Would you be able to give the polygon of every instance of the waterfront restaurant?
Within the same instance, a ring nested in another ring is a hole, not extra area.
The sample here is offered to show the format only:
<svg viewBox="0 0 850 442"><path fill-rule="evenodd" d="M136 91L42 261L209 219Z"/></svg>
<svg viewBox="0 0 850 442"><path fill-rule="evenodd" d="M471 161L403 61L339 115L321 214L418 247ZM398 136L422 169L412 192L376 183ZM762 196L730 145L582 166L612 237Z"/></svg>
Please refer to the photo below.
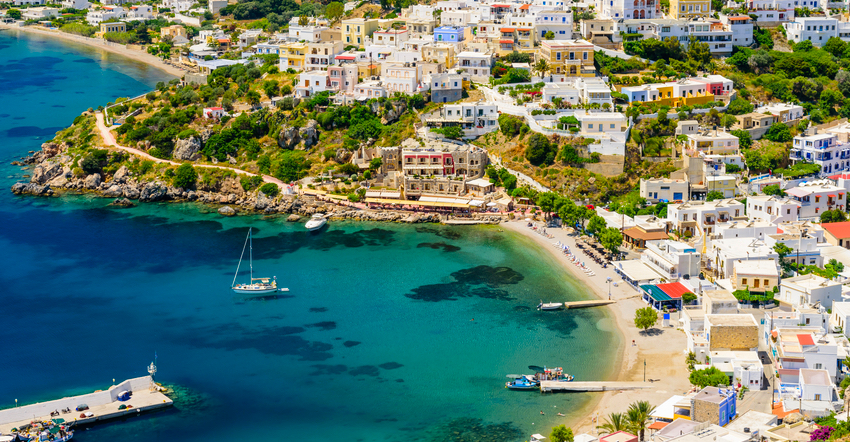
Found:
<svg viewBox="0 0 850 442"><path fill-rule="evenodd" d="M657 310L661 310L666 307L669 310L680 310L682 307L682 295L692 291L679 282L663 284L649 284L641 285L642 295L644 300Z"/></svg>

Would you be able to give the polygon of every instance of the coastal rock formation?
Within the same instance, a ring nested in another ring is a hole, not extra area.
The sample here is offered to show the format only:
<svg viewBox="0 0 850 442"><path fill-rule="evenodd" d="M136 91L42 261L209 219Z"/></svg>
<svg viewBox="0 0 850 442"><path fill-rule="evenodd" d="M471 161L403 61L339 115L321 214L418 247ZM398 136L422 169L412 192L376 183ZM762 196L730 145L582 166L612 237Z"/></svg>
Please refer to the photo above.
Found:
<svg viewBox="0 0 850 442"><path fill-rule="evenodd" d="M406 102L402 101L395 101L391 103L391 109L387 109L380 122L385 125L393 123L397 121L407 110L407 106Z"/></svg>
<svg viewBox="0 0 850 442"><path fill-rule="evenodd" d="M201 158L200 149L201 151L202 145L200 139L193 136L189 138L177 140L173 153L173 157L178 160L195 161Z"/></svg>
<svg viewBox="0 0 850 442"><path fill-rule="evenodd" d="M123 196L124 192L123 188L119 185L115 184L113 184L105 190L103 191L103 195L109 197L119 197Z"/></svg>
<svg viewBox="0 0 850 442"><path fill-rule="evenodd" d="M215 132L210 129L206 128L200 131L199 135L202 143L206 143L209 139L214 133Z"/></svg>
<svg viewBox="0 0 850 442"><path fill-rule="evenodd" d="M88 175L83 182L83 186L87 189L93 190L98 188L101 183L101 175L97 173L93 173L95 174Z"/></svg>
<svg viewBox="0 0 850 442"><path fill-rule="evenodd" d="M223 180L218 191L224 194L233 194L238 197L242 197L245 193L240 181L237 177L228 177L224 180Z"/></svg>
<svg viewBox="0 0 850 442"><path fill-rule="evenodd" d="M141 192L135 184L131 184L126 186L123 190L123 194L125 198L132 199L139 199Z"/></svg>
<svg viewBox="0 0 850 442"><path fill-rule="evenodd" d="M159 182L148 182L143 188L140 192L138 197L139 201L146 202L150 202L159 201L163 199L167 196L168 192L168 188Z"/></svg>
<svg viewBox="0 0 850 442"><path fill-rule="evenodd" d="M125 183L128 178L132 175L126 166L122 166L113 174L112 182L116 183L121 184Z"/></svg>
<svg viewBox="0 0 850 442"><path fill-rule="evenodd" d="M306 149L312 146L317 143L319 139L318 124L317 120L309 120L305 126L299 130L299 136L303 142Z"/></svg>
<svg viewBox="0 0 850 442"><path fill-rule="evenodd" d="M43 162L35 167L32 175L31 182L39 184L44 184L63 173L63 166L59 161L53 160L49 160Z"/></svg>
<svg viewBox="0 0 850 442"><path fill-rule="evenodd" d="M300 141L300 137L298 128L287 126L281 128L278 142L279 146L285 149L293 149Z"/></svg>
<svg viewBox="0 0 850 442"><path fill-rule="evenodd" d="M134 207L135 205L133 202L128 199L124 198L118 198L113 201L113 202L109 204L113 206L128 207Z"/></svg>
<svg viewBox="0 0 850 442"><path fill-rule="evenodd" d="M91 174L83 178L74 176L70 169L74 159L70 156L57 153L54 157L43 159L36 163L30 181L17 183L10 188L13 193L46 196L54 195L54 190L95 192L103 196L116 199L111 204L125 206L132 205L132 200L147 202L174 200L179 201L195 201L206 204L218 204L226 206L216 210L222 215L229 216L242 212L250 212L270 214L286 214L286 221L297 222L304 216L309 216L315 213L325 213L335 220L417 223L438 223L442 221L440 215L393 211L362 210L319 200L311 196L285 195L270 197L259 191L245 191L238 176L229 176L217 183L201 182L197 190L177 188L158 181L141 181L134 177L127 167L121 166L106 182L100 174ZM478 214L473 216L478 222L499 223L503 218L486 214ZM26 160L35 157L42 158L45 154L38 151ZM338 153L341 158L348 158L346 151ZM51 151L55 150L55 146L50 146Z"/></svg>

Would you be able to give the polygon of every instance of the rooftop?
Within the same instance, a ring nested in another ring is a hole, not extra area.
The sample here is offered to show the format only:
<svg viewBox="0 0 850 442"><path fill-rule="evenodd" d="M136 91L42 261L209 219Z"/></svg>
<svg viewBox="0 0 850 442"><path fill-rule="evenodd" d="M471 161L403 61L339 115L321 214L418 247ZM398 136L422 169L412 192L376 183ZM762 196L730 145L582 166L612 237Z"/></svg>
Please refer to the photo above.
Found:
<svg viewBox="0 0 850 442"><path fill-rule="evenodd" d="M738 260L734 265L736 273L748 275L773 276L779 276L776 260L768 259L766 260Z"/></svg>
<svg viewBox="0 0 850 442"><path fill-rule="evenodd" d="M821 224L822 228L838 239L850 238L850 221L843 222L825 223Z"/></svg>
<svg viewBox="0 0 850 442"><path fill-rule="evenodd" d="M829 374L826 370L822 369L800 369L800 373L804 384L811 385L828 386L832 384Z"/></svg>
<svg viewBox="0 0 850 442"><path fill-rule="evenodd" d="M716 403L721 403L729 397L735 395L735 392L733 390L724 388L722 389L713 386L709 386L704 388L694 397L694 400L705 401ZM752 319L751 315L748 316Z"/></svg>
<svg viewBox="0 0 850 442"><path fill-rule="evenodd" d="M705 317L708 324L716 326L759 326L752 314L707 314ZM706 387L710 389L715 387Z"/></svg>

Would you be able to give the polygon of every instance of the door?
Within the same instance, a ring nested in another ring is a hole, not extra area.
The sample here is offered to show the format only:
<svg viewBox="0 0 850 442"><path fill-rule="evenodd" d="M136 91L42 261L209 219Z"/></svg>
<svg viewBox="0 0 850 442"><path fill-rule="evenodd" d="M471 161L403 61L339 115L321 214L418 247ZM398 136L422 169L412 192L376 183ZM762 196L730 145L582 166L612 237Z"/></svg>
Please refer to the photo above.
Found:
<svg viewBox="0 0 850 442"><path fill-rule="evenodd" d="M673 200L676 201L682 200L682 195L684 195L680 192L674 192L673 196Z"/></svg>

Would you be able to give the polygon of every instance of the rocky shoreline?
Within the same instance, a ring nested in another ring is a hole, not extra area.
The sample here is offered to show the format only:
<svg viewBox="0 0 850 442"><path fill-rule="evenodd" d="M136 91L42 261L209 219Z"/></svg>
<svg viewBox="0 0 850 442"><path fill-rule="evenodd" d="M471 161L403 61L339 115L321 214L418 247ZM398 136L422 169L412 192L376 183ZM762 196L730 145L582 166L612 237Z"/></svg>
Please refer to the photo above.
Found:
<svg viewBox="0 0 850 442"><path fill-rule="evenodd" d="M13 165L34 167L29 182L17 182L10 189L15 195L58 196L65 192L80 193L94 193L107 198L114 198L113 205L128 207L134 206L135 202L188 201L221 206L217 212L224 216L233 216L239 213L264 214L291 214L286 220L293 222L316 213L325 213L328 218L334 220L416 223L443 223L443 217L435 213L416 213L389 211L362 210L319 200L311 196L295 195L282 195L272 198L258 191L246 192L236 177L229 177L213 186L200 184L196 190L188 190L171 186L159 180L145 181L137 179L126 166L122 166L110 176L104 177L97 173L76 177L71 168L72 158L65 153L68 146L63 144L44 143L41 150ZM504 219L500 216L480 214L474 220L489 224L497 224Z"/></svg>

